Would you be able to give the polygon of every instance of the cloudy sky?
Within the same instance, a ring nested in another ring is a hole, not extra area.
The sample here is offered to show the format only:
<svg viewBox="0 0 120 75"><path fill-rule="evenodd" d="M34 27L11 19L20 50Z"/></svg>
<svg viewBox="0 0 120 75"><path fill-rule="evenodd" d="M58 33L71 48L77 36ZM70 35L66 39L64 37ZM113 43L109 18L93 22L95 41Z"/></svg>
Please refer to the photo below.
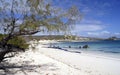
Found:
<svg viewBox="0 0 120 75"><path fill-rule="evenodd" d="M98 37L106 37L115 36L120 37L120 0L54 0L54 4L63 8L67 8L71 6L72 5L76 5L79 9L82 12L83 16L82 20L76 24L75 30L72 31L73 34L81 36Z"/></svg>

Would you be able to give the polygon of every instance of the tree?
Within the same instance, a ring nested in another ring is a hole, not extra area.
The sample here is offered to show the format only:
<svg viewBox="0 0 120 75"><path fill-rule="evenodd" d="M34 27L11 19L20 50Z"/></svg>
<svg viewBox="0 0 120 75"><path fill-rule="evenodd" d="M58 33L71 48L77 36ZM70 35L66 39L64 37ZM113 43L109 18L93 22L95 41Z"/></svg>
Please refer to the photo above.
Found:
<svg viewBox="0 0 120 75"><path fill-rule="evenodd" d="M64 10L61 9L61 8L53 6L52 5L49 1L50 0L0 0L0 29L1 33L6 35L0 42L0 49L2 49L0 53L0 63L3 60L5 55L10 52L14 51L13 49L16 48L13 44L9 45L8 45L8 41L15 38L19 36L27 35L31 35L40 32L45 32L43 31L50 32L61 32L59 31L65 32L71 29L73 24L79 19L81 18L81 15L78 9L74 6L71 7L71 8ZM12 46L12 49L11 48L10 50L8 46ZM19 44L17 47L18 49L19 48ZM18 51L17 49L16 51Z"/></svg>

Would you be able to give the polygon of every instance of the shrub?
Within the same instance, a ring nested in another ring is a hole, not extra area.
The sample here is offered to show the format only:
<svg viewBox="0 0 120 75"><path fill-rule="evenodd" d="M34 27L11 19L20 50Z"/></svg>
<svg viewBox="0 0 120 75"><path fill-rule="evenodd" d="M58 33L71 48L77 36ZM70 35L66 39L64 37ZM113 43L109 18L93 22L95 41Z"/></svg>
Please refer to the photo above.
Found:
<svg viewBox="0 0 120 75"><path fill-rule="evenodd" d="M17 37L15 37L10 40L9 40L7 44L11 44L16 46L20 46L19 47L24 49L28 48L29 44L26 43L25 39L21 36ZM2 39L3 38L7 35L0 34L0 42Z"/></svg>

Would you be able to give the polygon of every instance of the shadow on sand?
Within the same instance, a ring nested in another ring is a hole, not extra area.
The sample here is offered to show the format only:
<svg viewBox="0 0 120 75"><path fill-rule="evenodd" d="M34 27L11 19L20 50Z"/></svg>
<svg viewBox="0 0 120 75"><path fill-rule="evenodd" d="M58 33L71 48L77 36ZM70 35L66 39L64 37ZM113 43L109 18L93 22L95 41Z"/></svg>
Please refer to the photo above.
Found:
<svg viewBox="0 0 120 75"><path fill-rule="evenodd" d="M6 63L1 63L0 66L0 75L29 75L31 73L35 74L38 73L36 74L41 75L42 74L41 71L55 71L59 69L59 68L52 63L50 63L39 65L28 65L28 63L20 65L7 63L5 62Z"/></svg>

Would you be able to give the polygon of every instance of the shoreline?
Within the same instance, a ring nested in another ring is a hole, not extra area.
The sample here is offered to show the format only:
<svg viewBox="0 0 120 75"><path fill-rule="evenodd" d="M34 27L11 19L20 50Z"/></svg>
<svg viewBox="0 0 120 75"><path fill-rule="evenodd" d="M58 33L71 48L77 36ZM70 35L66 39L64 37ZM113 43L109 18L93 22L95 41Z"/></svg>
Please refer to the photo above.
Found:
<svg viewBox="0 0 120 75"><path fill-rule="evenodd" d="M120 64L120 60L115 58L100 56L88 54L82 53L78 53L68 52L63 50L53 49L49 48L41 47L42 51L41 49L40 52L56 60L64 63L71 66L72 67L73 67L81 71L81 70L86 73L88 73L88 75L101 75L99 74L104 75L120 75L119 69L120 65L119 62Z"/></svg>
<svg viewBox="0 0 120 75"><path fill-rule="evenodd" d="M108 56L112 54L112 55L115 53L108 53L97 51L98 52L91 51L87 52L89 51L82 50L82 47L81 50L78 51L78 50L71 48L64 48L58 47L60 48L56 47L49 47L49 44L52 43L59 43L60 41L51 40L53 41L49 40L45 40L43 41L39 41L41 46L41 47L51 49L58 49L58 50L72 53L81 54L81 53L85 55L98 57L99 58L103 58L107 59L116 60L120 61L120 58L118 57L113 57L115 56L111 57L113 56ZM70 40L70 42L71 42L71 41ZM86 40L86 42L87 42L87 41ZM41 44L41 42L42 42L42 43ZM69 50L70 49L72 50ZM116 56L116 53L115 54Z"/></svg>
<svg viewBox="0 0 120 75"><path fill-rule="evenodd" d="M74 46L73 43L72 44L70 43L70 45L69 45L69 41L68 44L66 45L66 41L65 44L63 43L63 45L62 44L59 44L59 43L62 43L57 41L57 42L53 42L53 43L48 44L48 46L47 46L48 48L53 48L53 49L60 49L60 50L68 51L68 52L73 52L73 53L81 53L82 52L82 53L86 53L86 54L95 54L95 55L97 54L101 56L104 56L104 57L116 58L119 59L120 58L120 53L119 50L118 51L114 50L114 48L112 49L112 47L107 50L103 48L103 49L100 49L101 47L95 48L94 46L91 45L86 43L86 44L84 44L82 45L82 44L80 46L78 45ZM87 45L90 46L90 48L83 48L83 46ZM56 43L58 43L57 45ZM71 47L69 48L69 46ZM91 42L91 41L88 41ZM70 41L71 42L71 41ZM87 42L87 41L86 42ZM73 46L72 45L73 45Z"/></svg>
<svg viewBox="0 0 120 75"><path fill-rule="evenodd" d="M75 53L62 50L50 48L47 48L46 44L50 43L50 41L43 41L41 42L33 41L29 43L31 43L31 46L35 46L35 49L32 49L30 46L30 49L25 52L19 54L12 58L8 59L7 60L7 61L2 64L0 64L0 66L5 65L9 65L8 67L6 66L6 67L8 71L6 73L4 70L0 70L0 74L3 75L5 72L5 74L14 75L27 75L25 74L32 75L120 75L120 70L119 72L120 64L120 60L115 59L102 56L87 54L86 52L86 54L82 52L80 53ZM56 41L51 41L54 42Z"/></svg>
<svg viewBox="0 0 120 75"><path fill-rule="evenodd" d="M34 50L31 48L28 50L24 52L18 54L14 57L13 58L9 58L4 62L0 63L0 66L2 66L6 69L4 70L5 69L0 69L0 75L80 75L78 74L83 75L87 75L89 74L80 71L74 68L69 66L70 65L65 64L62 62L56 60L47 55L46 55L39 51L43 49L43 47L42 49L40 44L39 48L37 48Z"/></svg>
<svg viewBox="0 0 120 75"><path fill-rule="evenodd" d="M52 47L44 47L49 49L56 49L62 51L70 52L70 53L82 54L82 55L88 55L88 56L97 57L97 58L105 58L105 59L117 60L120 61L120 58L119 57L112 56L113 55L113 53L106 54L106 53L103 54L102 52L94 52L93 50L92 52L90 51L90 52L81 51L81 50L79 51L78 50L70 50L67 48L67 49L62 49L62 48L52 48ZM94 53L93 53L94 52ZM112 54L112 55L111 54Z"/></svg>

